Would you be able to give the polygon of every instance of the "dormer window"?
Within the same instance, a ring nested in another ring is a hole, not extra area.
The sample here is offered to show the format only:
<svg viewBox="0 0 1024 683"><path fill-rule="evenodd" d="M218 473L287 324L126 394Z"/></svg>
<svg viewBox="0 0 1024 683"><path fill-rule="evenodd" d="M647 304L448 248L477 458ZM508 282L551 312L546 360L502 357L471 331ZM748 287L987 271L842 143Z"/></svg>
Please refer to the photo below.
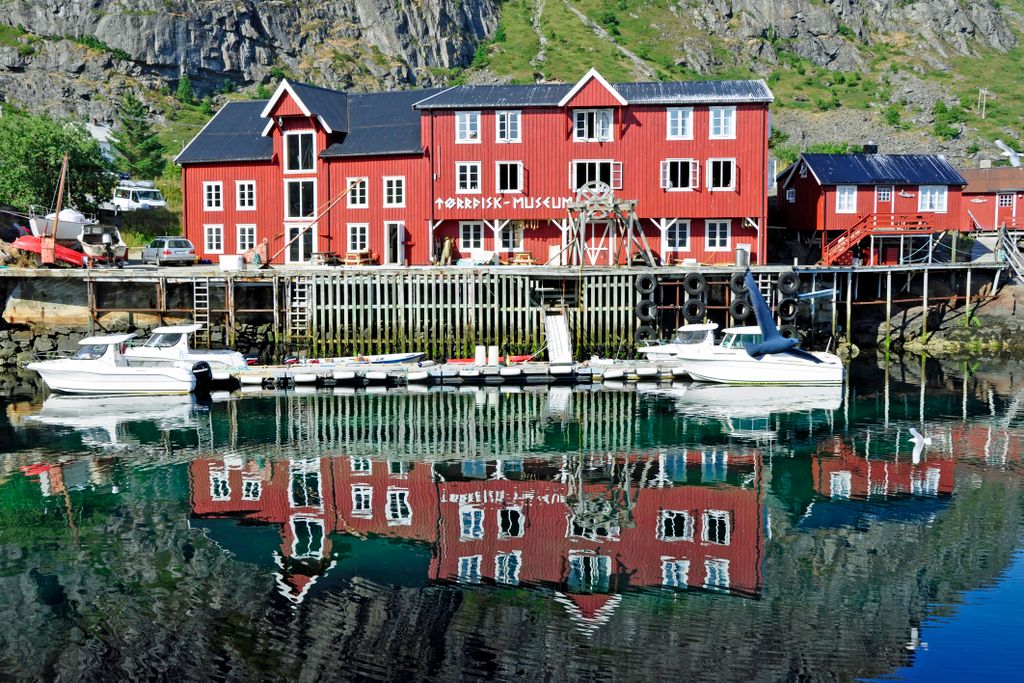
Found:
<svg viewBox="0 0 1024 683"><path fill-rule="evenodd" d="M311 172L315 170L314 163L314 132L304 132L286 133L284 137L285 157L285 172Z"/></svg>
<svg viewBox="0 0 1024 683"><path fill-rule="evenodd" d="M574 113L574 141L593 142L603 142L612 140L612 129L613 113L611 109L576 109Z"/></svg>
<svg viewBox="0 0 1024 683"><path fill-rule="evenodd" d="M465 144L468 143L480 143L481 139L480 134L480 111L460 111L456 113L456 142Z"/></svg>

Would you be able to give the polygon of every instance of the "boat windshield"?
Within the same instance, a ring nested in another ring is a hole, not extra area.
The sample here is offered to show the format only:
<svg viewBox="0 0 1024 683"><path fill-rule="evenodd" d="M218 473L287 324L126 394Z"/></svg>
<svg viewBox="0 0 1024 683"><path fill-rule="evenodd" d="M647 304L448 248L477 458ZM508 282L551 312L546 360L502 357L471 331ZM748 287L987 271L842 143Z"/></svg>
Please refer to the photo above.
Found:
<svg viewBox="0 0 1024 683"><path fill-rule="evenodd" d="M721 344L721 348L731 349L743 349L749 344L758 344L762 342L763 338L761 334L727 334Z"/></svg>
<svg viewBox="0 0 1024 683"><path fill-rule="evenodd" d="M145 347L154 348L170 348L176 345L180 340L182 334L174 333L159 333L151 336L144 345Z"/></svg>
<svg viewBox="0 0 1024 683"><path fill-rule="evenodd" d="M96 360L101 358L106 353L108 346L103 344L97 344L93 345L81 345L73 357L74 359L85 360Z"/></svg>
<svg viewBox="0 0 1024 683"><path fill-rule="evenodd" d="M698 344L704 341L708 333L708 330L691 330L689 331L678 331L673 339L673 343L684 344Z"/></svg>

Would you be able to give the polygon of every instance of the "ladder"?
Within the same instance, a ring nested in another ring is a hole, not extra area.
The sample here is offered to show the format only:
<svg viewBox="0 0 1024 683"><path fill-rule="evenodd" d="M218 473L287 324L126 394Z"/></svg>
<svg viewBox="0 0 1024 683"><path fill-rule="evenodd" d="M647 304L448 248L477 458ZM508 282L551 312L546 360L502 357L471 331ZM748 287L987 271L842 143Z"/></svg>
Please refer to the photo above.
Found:
<svg viewBox="0 0 1024 683"><path fill-rule="evenodd" d="M198 347L202 345L210 349L210 285L209 278L198 278L193 281L193 322L202 326L194 335L194 344Z"/></svg>
<svg viewBox="0 0 1024 683"><path fill-rule="evenodd" d="M287 333L290 341L299 341L310 338L310 327L312 308L312 284L310 278L293 278L291 282L287 322Z"/></svg>

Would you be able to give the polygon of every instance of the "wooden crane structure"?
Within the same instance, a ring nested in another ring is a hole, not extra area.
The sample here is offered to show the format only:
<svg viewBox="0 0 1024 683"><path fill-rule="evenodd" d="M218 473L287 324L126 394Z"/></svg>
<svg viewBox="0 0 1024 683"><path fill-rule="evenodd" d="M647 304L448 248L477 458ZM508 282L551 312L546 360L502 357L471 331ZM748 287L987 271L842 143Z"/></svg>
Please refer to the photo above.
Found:
<svg viewBox="0 0 1024 683"><path fill-rule="evenodd" d="M642 259L644 265L655 266L655 259L636 215L636 200L624 200L616 198L613 189L606 183L595 180L587 183L577 189L575 198L567 207L569 227L567 240L562 252L565 264L574 266L597 265L619 265L621 256L625 254L624 264L632 264L635 258Z"/></svg>

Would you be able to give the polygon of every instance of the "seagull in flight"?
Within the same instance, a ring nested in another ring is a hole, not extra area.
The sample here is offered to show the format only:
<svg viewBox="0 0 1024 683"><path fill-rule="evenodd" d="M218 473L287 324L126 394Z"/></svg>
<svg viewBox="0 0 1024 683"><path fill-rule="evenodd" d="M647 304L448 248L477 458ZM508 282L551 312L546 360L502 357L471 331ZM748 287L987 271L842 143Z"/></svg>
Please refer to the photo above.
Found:
<svg viewBox="0 0 1024 683"><path fill-rule="evenodd" d="M930 446L932 443L932 438L923 436L915 427L910 427L909 431L911 435L911 442L914 443L914 449L912 455L912 460L913 464L920 464L921 456L926 446Z"/></svg>

